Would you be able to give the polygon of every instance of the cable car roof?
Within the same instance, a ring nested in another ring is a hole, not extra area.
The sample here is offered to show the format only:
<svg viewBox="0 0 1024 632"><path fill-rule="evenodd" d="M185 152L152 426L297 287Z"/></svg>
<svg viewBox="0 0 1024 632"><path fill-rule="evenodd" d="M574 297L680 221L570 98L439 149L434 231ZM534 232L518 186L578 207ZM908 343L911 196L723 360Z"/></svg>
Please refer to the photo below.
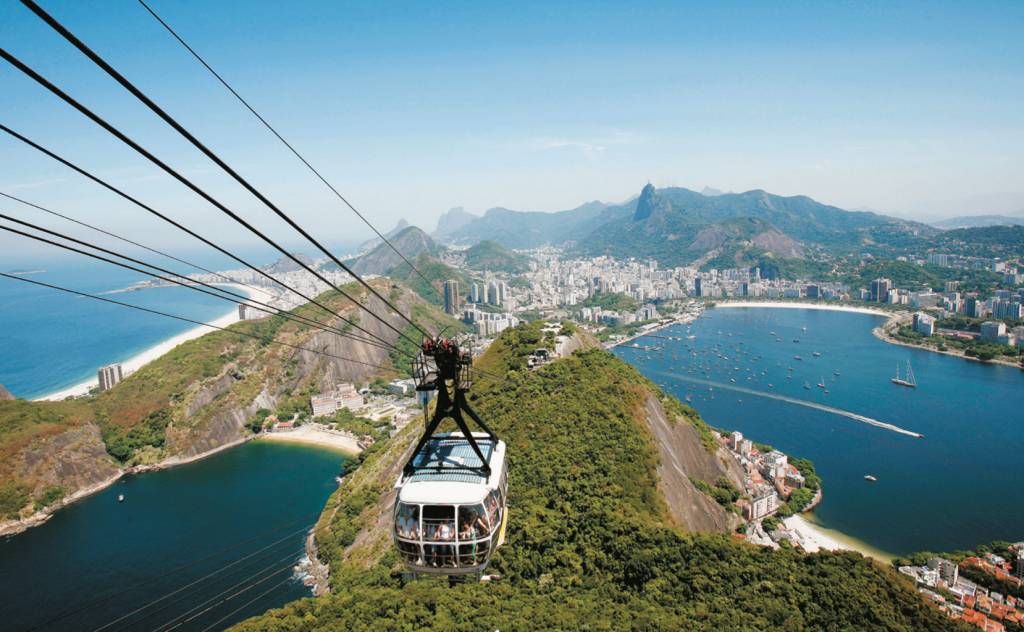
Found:
<svg viewBox="0 0 1024 632"><path fill-rule="evenodd" d="M413 461L414 472L410 476L400 478L399 483L401 490L399 495L402 502L429 504L469 504L481 502L490 490L497 487L503 467L505 452L505 442L491 442L484 433L472 433L481 450L491 466L491 481L478 469L483 465L466 440L458 433L445 433L433 437Z"/></svg>

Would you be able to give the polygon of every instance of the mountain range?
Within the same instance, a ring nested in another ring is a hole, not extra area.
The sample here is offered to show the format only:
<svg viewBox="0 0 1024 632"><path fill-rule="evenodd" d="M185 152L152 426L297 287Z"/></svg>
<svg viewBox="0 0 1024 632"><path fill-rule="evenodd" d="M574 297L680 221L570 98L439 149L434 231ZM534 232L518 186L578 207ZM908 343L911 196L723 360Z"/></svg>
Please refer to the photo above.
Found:
<svg viewBox="0 0 1024 632"><path fill-rule="evenodd" d="M938 221L932 222L933 226L943 229L951 229L980 227L1024 225L1024 215L1018 216L1011 216L991 214L989 215L963 216L953 217Z"/></svg>
<svg viewBox="0 0 1024 632"><path fill-rule="evenodd" d="M638 196L618 205L594 201L570 210L552 213L524 212L494 207L480 217L461 211L443 216L433 236L442 242L466 245L489 239L510 248L531 248L546 245L567 246L577 254L651 257L668 266L715 261L718 266L753 265L766 258L778 260L803 260L816 251L843 253L911 239L932 237L939 231L931 226L871 212L850 211L818 202L806 196L779 196L760 190L729 194L707 187L700 192L674 187L658 189L647 183Z"/></svg>

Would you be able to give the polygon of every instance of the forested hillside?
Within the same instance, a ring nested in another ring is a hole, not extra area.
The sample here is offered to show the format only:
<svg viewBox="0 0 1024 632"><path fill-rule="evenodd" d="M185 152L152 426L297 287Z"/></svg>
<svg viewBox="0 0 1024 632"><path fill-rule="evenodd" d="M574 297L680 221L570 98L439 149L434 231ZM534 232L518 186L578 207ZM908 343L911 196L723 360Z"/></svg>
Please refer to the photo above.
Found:
<svg viewBox="0 0 1024 632"><path fill-rule="evenodd" d="M307 404L309 395L341 381L357 382L388 371L391 360L388 351L275 316L233 324L228 331L215 331L181 345L136 372L110 390L99 395L58 402L0 401L0 524L56 504L64 498L108 482L126 467L164 464L199 455L249 436L248 424L258 409L272 410L293 399ZM421 301L410 290L382 279L374 282L395 303L435 330L458 324ZM332 290L318 299L386 341L393 342L399 337L394 331L357 309L350 301ZM362 288L352 284L345 290L400 329L404 323ZM339 327L349 327L308 303L292 312ZM270 340L326 352L331 357L276 344ZM406 369L403 361L396 374Z"/></svg>
<svg viewBox="0 0 1024 632"><path fill-rule="evenodd" d="M787 549L776 551L738 542L730 536L686 532L673 521L658 490L658 450L645 422L644 403L665 395L633 369L602 349L588 349L536 371L525 370L525 354L544 342L539 326L532 324L504 332L479 363L490 375L474 385L473 405L510 446L510 524L507 542L496 554L490 571L502 575L500 582L455 584L434 580L402 581L387 529L394 478L415 436L413 427L381 447L332 496L316 530L323 558L331 564L331 594L305 599L240 624L238 630L416 630L661 629L756 630L795 629L928 630L959 629L924 601L896 573L854 553L803 554ZM674 422L705 427L698 415L674 402L685 414Z"/></svg>

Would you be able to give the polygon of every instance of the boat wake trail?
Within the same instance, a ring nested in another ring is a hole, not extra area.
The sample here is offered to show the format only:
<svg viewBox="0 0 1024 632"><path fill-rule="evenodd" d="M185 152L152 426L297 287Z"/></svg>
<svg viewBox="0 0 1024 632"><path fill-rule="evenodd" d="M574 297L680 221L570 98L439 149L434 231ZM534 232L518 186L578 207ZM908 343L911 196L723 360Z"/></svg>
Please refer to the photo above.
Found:
<svg viewBox="0 0 1024 632"><path fill-rule="evenodd" d="M849 411L814 402L807 401L778 394L755 390L730 384L696 378L669 372L651 370L650 373L682 381L700 384L780 401L813 409L849 418L856 421L916 438L923 438L924 435L895 425Z"/></svg>

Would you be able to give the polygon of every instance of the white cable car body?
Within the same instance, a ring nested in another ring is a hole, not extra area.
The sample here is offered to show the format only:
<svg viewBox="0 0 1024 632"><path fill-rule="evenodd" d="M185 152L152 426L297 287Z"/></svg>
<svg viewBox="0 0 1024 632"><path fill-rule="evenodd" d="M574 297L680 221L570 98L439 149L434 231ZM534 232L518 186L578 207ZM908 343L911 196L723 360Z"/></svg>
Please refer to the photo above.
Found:
<svg viewBox="0 0 1024 632"><path fill-rule="evenodd" d="M485 432L472 434L491 466L489 475L472 470L482 465L464 437L459 433L442 433L433 436L412 462L411 474L402 473L395 485L398 492L394 509L394 540L405 565L411 572L447 575L475 574L482 572L489 562L494 551L503 543L507 519L506 499L507 489L507 473L504 442L491 440ZM453 470L446 463L468 468Z"/></svg>
<svg viewBox="0 0 1024 632"><path fill-rule="evenodd" d="M472 382L471 357L452 340L425 340L421 353L413 362L413 374L417 380L417 391L437 393L434 412L395 485L397 493L393 511L393 539L404 564L414 574L422 573L453 576L479 574L486 568L494 552L503 542L508 519L507 510L508 473L506 446L468 404L466 396ZM445 419L453 421L459 429L454 432L436 432ZM485 432L471 432L464 414Z"/></svg>

